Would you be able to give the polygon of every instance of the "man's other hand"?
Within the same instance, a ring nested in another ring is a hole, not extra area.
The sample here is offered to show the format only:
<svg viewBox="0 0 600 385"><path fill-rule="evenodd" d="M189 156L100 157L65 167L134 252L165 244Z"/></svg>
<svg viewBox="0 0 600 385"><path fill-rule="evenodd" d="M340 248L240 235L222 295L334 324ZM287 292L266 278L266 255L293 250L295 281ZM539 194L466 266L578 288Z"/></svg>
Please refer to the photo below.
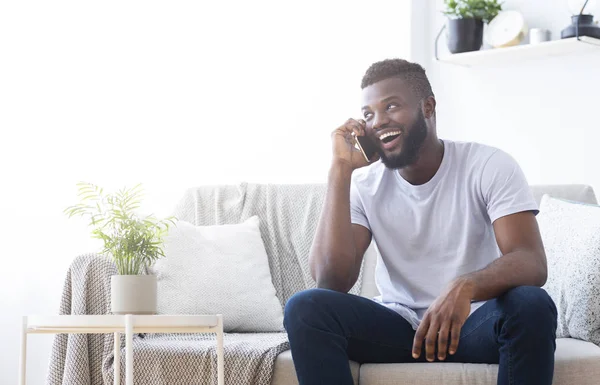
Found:
<svg viewBox="0 0 600 385"><path fill-rule="evenodd" d="M455 353L458 347L461 329L470 313L471 305L471 300L473 296L473 284L468 280L464 278L459 278L451 283L443 294L434 301L425 314L417 330L413 344L413 357L416 359L421 356L423 343L425 340L425 347L426 359L430 362L435 361L435 348L437 342L438 354L438 360L445 360L447 350L451 355Z"/></svg>

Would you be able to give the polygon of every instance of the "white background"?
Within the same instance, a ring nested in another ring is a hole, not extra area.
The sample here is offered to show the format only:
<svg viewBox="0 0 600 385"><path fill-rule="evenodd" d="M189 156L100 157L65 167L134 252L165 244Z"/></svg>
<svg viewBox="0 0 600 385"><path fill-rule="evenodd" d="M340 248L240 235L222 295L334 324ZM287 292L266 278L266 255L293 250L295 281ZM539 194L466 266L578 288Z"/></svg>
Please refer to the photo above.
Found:
<svg viewBox="0 0 600 385"><path fill-rule="evenodd" d="M428 59L424 60L438 101L438 124L440 136L457 140L476 141L497 146L508 152L517 159L531 184L550 183L580 183L591 184L600 196L600 107L598 103L600 95L600 48L594 54L551 58L493 68L464 68L433 61L432 56L434 39L445 18L439 11L443 8L443 0L423 2L429 8L426 12L425 28L413 37L422 41L427 50ZM519 10L525 17L530 28L545 28L551 30L553 39L559 39L561 30L571 23L567 0L506 0L504 6L505 10ZM600 1L590 10L598 20L600 16ZM440 46L443 53L445 41Z"/></svg>
<svg viewBox="0 0 600 385"><path fill-rule="evenodd" d="M144 209L165 216L188 186L245 181L280 183L325 182L330 159L330 132L348 118L359 116L360 79L370 63L389 57L410 57L410 4L409 0L311 1L238 1L208 2L107 1L99 2L61 1L13 1L1 3L0 12L0 254L2 265L0 280L0 384L16 384L20 315L57 313L64 276L71 260L78 254L98 250L100 245L91 241L84 220L67 220L61 210L76 202L76 181L90 181L111 190L143 182L147 193ZM44 383L52 336L30 336L29 385Z"/></svg>

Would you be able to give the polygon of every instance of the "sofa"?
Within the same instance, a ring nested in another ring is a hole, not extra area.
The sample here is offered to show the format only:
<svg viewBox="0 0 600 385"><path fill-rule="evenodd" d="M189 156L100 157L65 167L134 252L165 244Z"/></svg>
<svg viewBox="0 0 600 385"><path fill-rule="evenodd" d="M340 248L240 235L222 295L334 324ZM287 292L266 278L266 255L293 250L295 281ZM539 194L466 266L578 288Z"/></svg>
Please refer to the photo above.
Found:
<svg viewBox="0 0 600 385"><path fill-rule="evenodd" d="M498 366L482 364L434 363L374 364L358 364L352 361L351 366L355 384L366 385L490 385L496 384ZM600 385L600 347L589 342L568 338L561 338L557 340L554 385ZM538 204L545 193L560 198L585 203L597 204L592 187L583 185L535 185L531 187ZM285 351L277 357L272 385L293 385L298 384L290 351ZM374 279L374 274L377 257L375 248L371 245L365 255L362 289L359 295L371 298L379 294Z"/></svg>
<svg viewBox="0 0 600 385"><path fill-rule="evenodd" d="M179 219L198 225L237 223L253 215L259 215L261 222L260 234L266 246L272 280L281 306L297 291L315 287L308 271L307 256L327 187L323 184L303 185L260 185L242 184L237 186L204 186L188 190L174 210ZM351 362L351 368L355 384L368 385L496 385L498 365L445 363L363 364ZM91 378L90 385L111 384L113 365L111 351L113 344L112 336L67 337L63 335L56 338L51 360L48 384L71 383L65 378L72 376ZM61 306L61 314L108 314L110 301L109 276L115 273L114 266L105 258L85 254L74 261L81 274L76 274L72 266L67 278ZM600 385L600 347L590 342L569 338L559 338L557 342L554 385ZM170 384L166 371L173 373L189 372L204 381L212 375L197 366L190 356L178 356L166 351L177 344L177 339L163 336L158 343L144 342L143 338L134 340L135 355L140 351L140 359L135 361L137 366L143 362L142 354L154 358L153 363L134 370L152 371L152 384ZM232 384L265 382L265 378L271 378L271 385L298 385L291 353L284 342L267 360L261 370L269 372L261 381L228 381ZM540 185L530 187L538 203L544 194L573 201L593 204L598 203L591 187L583 185ZM370 299L379 294L374 278L377 255L376 245L372 243L366 252L359 281L352 292ZM201 383L195 380L191 382L179 379L176 384ZM233 358L243 363L246 358L241 355ZM293 270L287 276L281 273L283 269ZM226 375L228 362L226 337ZM79 306L75 308L73 299L79 301ZM285 340L285 335L279 332L279 338ZM193 345L202 342L189 340ZM256 338L266 338L256 333Z"/></svg>

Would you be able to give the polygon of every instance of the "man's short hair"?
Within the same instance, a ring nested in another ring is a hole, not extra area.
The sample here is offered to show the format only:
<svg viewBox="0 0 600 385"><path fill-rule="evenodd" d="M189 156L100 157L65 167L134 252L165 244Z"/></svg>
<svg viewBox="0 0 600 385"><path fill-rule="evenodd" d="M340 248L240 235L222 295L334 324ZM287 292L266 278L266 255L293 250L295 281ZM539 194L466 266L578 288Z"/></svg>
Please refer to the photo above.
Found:
<svg viewBox="0 0 600 385"><path fill-rule="evenodd" d="M411 87L413 92L421 99L425 98L429 96L434 96L430 83L426 75L425 70L421 65L401 59L387 59L376 63L370 66L363 77L361 87L363 89L375 83L389 78L396 77L401 78L408 82Z"/></svg>

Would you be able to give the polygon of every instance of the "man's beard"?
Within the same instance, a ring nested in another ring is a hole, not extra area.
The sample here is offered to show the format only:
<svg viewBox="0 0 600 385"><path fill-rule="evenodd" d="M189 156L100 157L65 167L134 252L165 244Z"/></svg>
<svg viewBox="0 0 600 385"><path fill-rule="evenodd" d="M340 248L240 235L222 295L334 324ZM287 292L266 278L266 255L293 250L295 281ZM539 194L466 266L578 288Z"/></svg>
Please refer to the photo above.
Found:
<svg viewBox="0 0 600 385"><path fill-rule="evenodd" d="M419 110L417 119L410 129L402 130L406 135L403 140L402 147L400 153L388 156L381 147L377 146L377 151L380 156L381 160L386 167L392 169L400 169L414 164L418 159L420 150L427 136L427 124L421 109Z"/></svg>

